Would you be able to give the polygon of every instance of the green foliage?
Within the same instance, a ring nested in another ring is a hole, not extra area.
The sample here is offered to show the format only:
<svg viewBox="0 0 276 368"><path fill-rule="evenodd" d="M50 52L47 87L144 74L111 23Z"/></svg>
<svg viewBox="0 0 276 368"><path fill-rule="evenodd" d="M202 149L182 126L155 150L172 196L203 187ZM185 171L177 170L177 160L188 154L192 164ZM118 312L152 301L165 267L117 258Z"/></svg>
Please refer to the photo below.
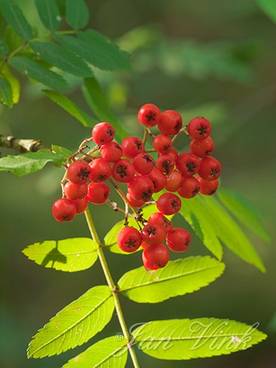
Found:
<svg viewBox="0 0 276 368"><path fill-rule="evenodd" d="M45 27L52 31L54 31L58 29L59 28L61 19L59 9L56 0L35 0L35 2L39 16L41 20Z"/></svg>
<svg viewBox="0 0 276 368"><path fill-rule="evenodd" d="M275 23L276 21L276 4L274 0L256 0L259 7L263 10L265 14L271 18Z"/></svg>
<svg viewBox="0 0 276 368"><path fill-rule="evenodd" d="M175 296L183 295L196 291L212 282L221 275L224 269L224 264L207 256L203 257L190 257L173 261L170 261L166 267L153 273L147 272L144 267L137 268L128 272L119 280L118 284L121 292L127 296L131 300L141 303L157 303Z"/></svg>
<svg viewBox="0 0 276 368"><path fill-rule="evenodd" d="M28 347L28 357L39 358L59 354L67 350L83 344L103 329L111 319L114 308L114 303L110 289L106 286L97 286L89 290L78 299L67 306L53 317L33 338Z"/></svg>
<svg viewBox="0 0 276 368"><path fill-rule="evenodd" d="M85 0L77 0L79 1L71 0L66 0L66 19L68 24L73 28L77 30L86 27L89 21L89 10L86 4Z"/></svg>
<svg viewBox="0 0 276 368"><path fill-rule="evenodd" d="M0 0L0 12L8 24L12 25L11 26L17 34L25 40L27 41L31 39L32 39L33 35L32 29L31 27L24 16L20 8L15 4L13 0Z"/></svg>
<svg viewBox="0 0 276 368"><path fill-rule="evenodd" d="M68 238L70 239L45 241L32 244L28 246L23 250L23 254L29 259L39 265L61 271L70 272L82 271L91 267L97 261L97 244L89 238Z"/></svg>
<svg viewBox="0 0 276 368"><path fill-rule="evenodd" d="M127 358L127 340L122 336L118 335L103 339L90 347L85 351L77 356L73 358L67 363L62 367L65 368L123 368L126 366Z"/></svg>
<svg viewBox="0 0 276 368"><path fill-rule="evenodd" d="M8 82L10 86L12 95L12 106L17 103L18 103L20 96L20 84L17 78L15 78L15 77L8 67L9 66L4 66L2 69L2 73L5 78Z"/></svg>
<svg viewBox="0 0 276 368"><path fill-rule="evenodd" d="M53 163L60 166L65 162L67 158L64 154L47 151L40 150L39 152L33 152L27 153L20 155L10 155L0 158L0 171L10 172L11 173L18 176L22 176L30 174L40 170L48 163Z"/></svg>
<svg viewBox="0 0 276 368"><path fill-rule="evenodd" d="M85 127L90 127L92 124L92 120L85 111L84 111L71 100L67 97L57 92L48 90L44 90L44 92L50 100L57 104L59 106L73 117L80 123Z"/></svg>
<svg viewBox="0 0 276 368"><path fill-rule="evenodd" d="M13 105L13 101L12 90L10 83L5 79L0 76L0 102L10 107Z"/></svg>
<svg viewBox="0 0 276 368"><path fill-rule="evenodd" d="M260 342L266 338L266 335L255 328L258 326L251 326L238 322L224 319L206 318L199 318L197 319L191 319L159 321L148 322L135 330L133 334L137 342L140 349L147 354L158 359L171 360L188 360L194 358L202 358L227 354L246 349Z"/></svg>

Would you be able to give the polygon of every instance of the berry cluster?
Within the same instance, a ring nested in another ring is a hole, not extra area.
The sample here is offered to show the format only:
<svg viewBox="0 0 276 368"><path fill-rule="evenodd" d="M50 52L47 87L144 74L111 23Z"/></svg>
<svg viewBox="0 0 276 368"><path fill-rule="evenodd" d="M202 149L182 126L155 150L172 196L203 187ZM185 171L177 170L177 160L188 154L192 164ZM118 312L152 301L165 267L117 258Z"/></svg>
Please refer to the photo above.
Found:
<svg viewBox="0 0 276 368"><path fill-rule="evenodd" d="M97 205L108 203L114 210L124 212L125 220L125 226L118 235L118 245L124 251L129 253L134 252L141 247L143 248L143 262L146 269L155 270L165 266L169 259L169 250L176 252L182 252L186 251L191 240L190 233L185 229L173 226L170 220L166 217L177 213L181 207L181 197L188 199L198 194L211 195L216 192L219 184L218 178L221 172L221 163L210 155L214 149L214 142L211 136L211 123L203 117L197 117L191 120L187 126L183 127L182 118L178 111L168 110L162 112L155 104L146 104L138 111L138 122L144 126L144 137L126 137L121 144L114 141L115 131L111 124L104 122L97 124L92 131L92 137L84 140L75 154L70 157L62 184L63 197L55 202L52 207L52 215L58 221L71 221L77 213L85 212L88 202ZM173 145L174 141L182 132L190 137L190 149L186 152L179 153ZM126 208L122 209L117 204L109 199L111 185L123 200ZM145 220L143 216L142 208L152 203L156 204L158 211ZM132 215L137 223L137 228L129 226L128 217ZM151 196L162 191L159 197L154 203ZM93 149L89 145L90 141L94 143Z"/></svg>

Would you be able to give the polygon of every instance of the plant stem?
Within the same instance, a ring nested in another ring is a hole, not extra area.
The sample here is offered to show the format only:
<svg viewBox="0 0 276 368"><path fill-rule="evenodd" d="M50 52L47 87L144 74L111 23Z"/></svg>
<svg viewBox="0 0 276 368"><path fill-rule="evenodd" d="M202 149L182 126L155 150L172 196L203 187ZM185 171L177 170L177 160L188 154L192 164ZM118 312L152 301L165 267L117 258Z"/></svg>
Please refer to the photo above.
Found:
<svg viewBox="0 0 276 368"><path fill-rule="evenodd" d="M90 211L87 209L85 213L86 220L93 240L97 243L98 247L97 246L97 251L102 268L108 285L112 293L114 300L115 308L117 315L123 334L126 339L128 344L127 343L128 350L130 354L134 368L140 368L137 358L136 353L133 347L133 339L128 329L124 316L118 294L119 291L114 281L109 268L103 249L101 241L98 234Z"/></svg>

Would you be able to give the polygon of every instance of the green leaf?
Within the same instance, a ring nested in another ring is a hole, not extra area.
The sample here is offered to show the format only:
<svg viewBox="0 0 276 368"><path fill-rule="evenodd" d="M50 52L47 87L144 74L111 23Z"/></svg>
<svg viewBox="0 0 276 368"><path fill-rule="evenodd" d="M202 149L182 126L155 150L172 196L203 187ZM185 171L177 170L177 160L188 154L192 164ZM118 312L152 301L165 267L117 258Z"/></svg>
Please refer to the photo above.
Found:
<svg viewBox="0 0 276 368"><path fill-rule="evenodd" d="M25 56L17 56L12 58L10 62L13 67L19 71L25 73L28 77L33 79L43 84L48 87L52 88L59 91L64 91L68 88L66 81L58 74L46 68L42 65Z"/></svg>
<svg viewBox="0 0 276 368"><path fill-rule="evenodd" d="M117 336L108 337L96 343L90 347L82 353L77 356L73 358L67 363L62 367L65 368L124 368L126 365L128 353L127 350L127 340L122 336L117 335Z"/></svg>
<svg viewBox="0 0 276 368"><path fill-rule="evenodd" d="M40 18L45 27L52 31L57 30L59 27L61 19L58 6L56 0L35 0L36 7Z"/></svg>
<svg viewBox="0 0 276 368"><path fill-rule="evenodd" d="M25 40L27 41L31 39L33 36L32 28L31 27L24 16L20 8L15 4L13 0L0 0L0 12L8 24L13 28L15 32Z"/></svg>
<svg viewBox="0 0 276 368"><path fill-rule="evenodd" d="M9 50L8 46L4 40L0 40L0 55L1 57L9 55L8 54Z"/></svg>
<svg viewBox="0 0 276 368"><path fill-rule="evenodd" d="M11 88L12 94L12 102L13 104L17 104L19 102L20 94L20 84L17 78L15 78L15 77L7 65L4 65L2 69L2 73L5 77L5 78L9 83Z"/></svg>
<svg viewBox="0 0 276 368"><path fill-rule="evenodd" d="M10 107L13 105L12 93L12 89L10 84L9 81L8 81L0 76L0 102Z"/></svg>
<svg viewBox="0 0 276 368"><path fill-rule="evenodd" d="M45 151L41 150L37 152L31 152L20 155L10 155L0 158L0 172L2 171L9 172L15 175L20 176L27 175L33 173L42 169L48 163L53 163L60 166L66 161L67 157L60 153L56 153L49 151Z"/></svg>
<svg viewBox="0 0 276 368"><path fill-rule="evenodd" d="M169 262L166 267L153 273L147 272L143 266L130 271L123 275L118 284L120 291L130 299L136 302L143 303L157 303L176 296L183 295L196 291L203 287L208 285L221 275L224 270L224 264L214 259L207 256L203 257L198 256L196 257L190 257Z"/></svg>
<svg viewBox="0 0 276 368"><path fill-rule="evenodd" d="M44 92L50 100L54 102L55 103L72 116L85 127L91 127L92 123L91 125L92 120L85 111L81 110L74 102L67 97L57 92L48 90L45 90Z"/></svg>
<svg viewBox="0 0 276 368"><path fill-rule="evenodd" d="M86 63L86 62L77 55L69 50L61 46L54 43L48 42L32 41L31 44L32 49L45 61L55 66L64 71L74 75L78 77L88 77L94 75L91 69Z"/></svg>
<svg viewBox="0 0 276 368"><path fill-rule="evenodd" d="M266 242L270 242L270 237L263 225L261 217L256 208L245 198L240 194L235 192L228 189L223 188L218 191L218 197L225 207L244 225Z"/></svg>
<svg viewBox="0 0 276 368"><path fill-rule="evenodd" d="M89 19L89 9L84 0L77 0L79 1L71 0L66 0L66 19L68 23L71 27L75 29L79 29L83 28L88 25Z"/></svg>
<svg viewBox="0 0 276 368"><path fill-rule="evenodd" d="M158 359L169 360L187 360L195 358L203 358L228 354L246 349L264 340L268 336L256 329L258 324L250 326L243 323L225 319L207 318L199 318L197 319L169 320L149 322L134 330L133 336L138 343L139 348L146 354Z"/></svg>
<svg viewBox="0 0 276 368"><path fill-rule="evenodd" d="M111 320L114 308L114 301L110 289L106 286L97 286L90 289L79 298L68 305L53 317L33 338L28 347L28 358L40 358L61 353L84 343L101 331L108 323Z"/></svg>
<svg viewBox="0 0 276 368"><path fill-rule="evenodd" d="M25 256L39 265L61 271L70 272L82 271L91 267L97 261L97 244L92 240L88 238L68 238L70 239L45 241L32 244L28 246L22 251Z"/></svg>
<svg viewBox="0 0 276 368"><path fill-rule="evenodd" d="M276 21L276 4L274 0L256 0L259 6L267 16L271 18L275 23Z"/></svg>
<svg viewBox="0 0 276 368"><path fill-rule="evenodd" d="M128 135L127 131L123 128L122 123L112 112L109 105L107 100L98 82L95 78L88 78L90 79L85 79L83 87L83 92L87 102L91 109L98 119L102 121L106 121L112 123L116 131L117 137L122 138Z"/></svg>

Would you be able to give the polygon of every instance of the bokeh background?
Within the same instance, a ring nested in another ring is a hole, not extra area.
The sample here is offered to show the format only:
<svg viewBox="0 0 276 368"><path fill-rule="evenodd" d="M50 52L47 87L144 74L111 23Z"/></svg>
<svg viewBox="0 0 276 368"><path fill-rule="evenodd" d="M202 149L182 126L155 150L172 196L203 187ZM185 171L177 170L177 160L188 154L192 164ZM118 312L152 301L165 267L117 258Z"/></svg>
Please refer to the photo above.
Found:
<svg viewBox="0 0 276 368"><path fill-rule="evenodd" d="M217 141L217 155L224 163L223 183L227 187L243 193L259 210L272 239L269 245L252 238L267 267L267 273L263 274L225 250L226 273L218 281L194 294L176 298L151 307L122 300L129 325L154 319L159 319L209 316L230 318L250 323L260 322L260 328L269 334L267 341L247 351L223 357L183 362L156 361L139 353L139 359L144 367L170 367L205 368L228 367L273 368L276 363L276 333L275 246L275 205L276 65L276 24L264 14L253 0L234 1L220 0L141 0L137 1L123 0L110 1L88 0L91 11L91 26L119 42L121 46L132 52L132 71L120 73L97 73L113 108L130 130L134 130L135 112L139 105L149 101L156 103L162 107L180 109L186 122L193 115L204 114L215 123L214 134ZM25 245L41 240L89 235L83 218L71 224L57 224L50 216L51 203L58 195L62 170L48 166L44 171L20 179L1 172L0 183L1 222L0 270L1 284L0 317L0 368L39 367L59 367L79 350L71 351L57 358L27 361L25 350L32 334L60 309L94 285L105 282L98 264L88 271L70 274L43 269L25 259L21 252ZM53 143L74 149L89 132L40 94L38 87L25 82L23 97L18 105L11 110L0 108L0 132L18 137L40 138L46 146ZM108 254L115 278L139 264L139 254L126 258ZM102 236L119 217L104 207L94 210L97 225ZM19 0L26 14L33 24L37 18L33 0ZM190 254L207 254L205 247L195 238ZM110 335L120 331L115 318L103 333ZM72 96L79 104L85 105L77 90L72 92ZM104 334L100 334L91 341L97 340Z"/></svg>

